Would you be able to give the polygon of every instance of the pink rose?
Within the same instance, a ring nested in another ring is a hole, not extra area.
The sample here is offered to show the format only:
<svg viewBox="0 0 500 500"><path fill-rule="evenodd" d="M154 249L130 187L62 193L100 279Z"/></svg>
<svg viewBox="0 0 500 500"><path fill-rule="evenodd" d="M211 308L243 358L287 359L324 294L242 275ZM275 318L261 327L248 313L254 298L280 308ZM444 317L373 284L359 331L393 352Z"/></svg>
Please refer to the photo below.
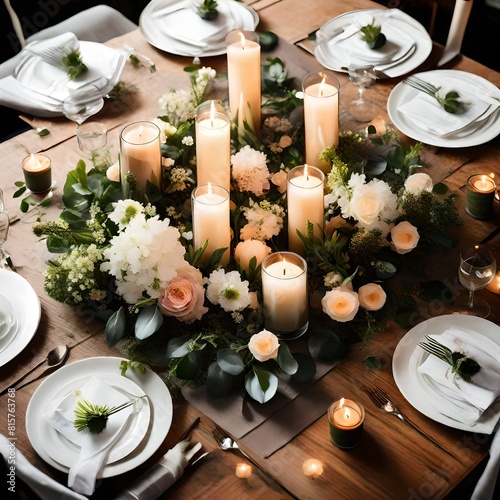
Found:
<svg viewBox="0 0 500 500"><path fill-rule="evenodd" d="M344 322L352 321L359 309L359 298L357 293L344 286L340 286L327 292L321 301L323 311L335 321Z"/></svg>
<svg viewBox="0 0 500 500"><path fill-rule="evenodd" d="M204 305L205 295L203 285L203 278L201 272L197 269L188 265L181 268L177 271L177 276L171 280L161 292L158 300L158 304L160 309L164 315L175 317L180 321L188 324L200 319L208 310Z"/></svg>
<svg viewBox="0 0 500 500"><path fill-rule="evenodd" d="M392 241L391 248L399 254L405 254L414 249L417 245L420 237L417 228L407 221L403 221L391 229L391 237Z"/></svg>
<svg viewBox="0 0 500 500"><path fill-rule="evenodd" d="M278 355L279 347L279 342L277 337L273 333L263 329L260 333L252 335L248 344L249 350L256 360L263 362L271 359L275 359Z"/></svg>
<svg viewBox="0 0 500 500"><path fill-rule="evenodd" d="M386 293L380 285L374 283L370 283L360 287L358 291L359 299L361 307L369 311L375 311L381 309L384 305L386 301Z"/></svg>

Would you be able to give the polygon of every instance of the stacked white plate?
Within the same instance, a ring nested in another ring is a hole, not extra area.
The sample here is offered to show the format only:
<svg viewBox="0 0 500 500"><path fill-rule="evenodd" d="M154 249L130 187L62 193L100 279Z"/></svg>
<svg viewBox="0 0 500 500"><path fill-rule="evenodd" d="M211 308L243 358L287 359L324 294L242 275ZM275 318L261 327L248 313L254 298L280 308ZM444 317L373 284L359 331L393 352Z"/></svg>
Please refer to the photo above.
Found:
<svg viewBox="0 0 500 500"><path fill-rule="evenodd" d="M149 43L159 49L169 53L184 56L193 56L206 57L220 55L226 53L225 37L230 32L238 29L254 31L259 21L257 13L251 8L242 3L235 0L218 0L218 16L213 20L203 20L196 11L196 6L200 3L193 0L152 0L140 15L139 25L142 33Z"/></svg>
<svg viewBox="0 0 500 500"><path fill-rule="evenodd" d="M500 132L500 90L493 84L480 76L463 71L453 70L435 70L415 74L414 77L441 88L441 92L445 94L449 91L454 90L467 102L462 113L455 114L445 111L433 97L402 82L395 86L388 99L388 114L393 124L402 132L413 139L428 144L440 147L468 147L484 143L496 137Z"/></svg>
<svg viewBox="0 0 500 500"><path fill-rule="evenodd" d="M334 71L347 72L349 65L353 64L359 66L374 66L375 70L381 72L380 77L391 78L403 75L413 70L425 61L431 52L432 48L432 40L423 26L417 21L398 9L369 9L351 11L336 17L323 25L316 34L317 44L315 51L315 57L323 66ZM372 23L381 27L381 31L386 37L386 43L378 49L370 49L367 43L361 39L361 28Z"/></svg>
<svg viewBox="0 0 500 500"><path fill-rule="evenodd" d="M96 42L80 41L79 46L82 59L88 70L75 80L70 80L65 69L49 64L42 58L27 51L15 70L14 74L0 80L0 104L37 116L62 116L62 103L70 94L83 92L87 88L102 97L109 93L119 81L127 56L125 52L111 48Z"/></svg>

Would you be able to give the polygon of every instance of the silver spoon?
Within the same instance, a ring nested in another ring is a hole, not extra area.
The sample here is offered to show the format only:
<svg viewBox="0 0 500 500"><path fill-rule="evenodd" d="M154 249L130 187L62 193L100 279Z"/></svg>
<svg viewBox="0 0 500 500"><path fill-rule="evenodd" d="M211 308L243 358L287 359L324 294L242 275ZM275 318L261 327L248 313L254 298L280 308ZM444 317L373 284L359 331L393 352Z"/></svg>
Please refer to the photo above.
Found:
<svg viewBox="0 0 500 500"><path fill-rule="evenodd" d="M52 349L48 354L46 358L27 371L27 372L1 392L0 391L0 396L6 393L9 389L14 387L22 381L29 375L38 368L45 363L48 365L45 371L40 375L34 379L16 388L17 391L22 388L45 375L49 370L52 370L59 366L63 364L67 358L69 352L69 348L65 345L59 345Z"/></svg>

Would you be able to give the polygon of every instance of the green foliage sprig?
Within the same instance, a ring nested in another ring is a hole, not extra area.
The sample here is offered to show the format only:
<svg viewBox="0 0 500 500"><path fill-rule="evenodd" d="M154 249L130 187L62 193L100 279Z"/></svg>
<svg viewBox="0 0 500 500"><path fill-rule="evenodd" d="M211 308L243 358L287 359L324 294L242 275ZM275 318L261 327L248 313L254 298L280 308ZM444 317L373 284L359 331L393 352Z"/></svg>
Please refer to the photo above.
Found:
<svg viewBox="0 0 500 500"><path fill-rule="evenodd" d="M370 49L377 49L385 45L386 41L386 36L382 33L382 29L380 25L376 25L374 18L371 23L362 27L360 31L362 34L361 39L366 42Z"/></svg>

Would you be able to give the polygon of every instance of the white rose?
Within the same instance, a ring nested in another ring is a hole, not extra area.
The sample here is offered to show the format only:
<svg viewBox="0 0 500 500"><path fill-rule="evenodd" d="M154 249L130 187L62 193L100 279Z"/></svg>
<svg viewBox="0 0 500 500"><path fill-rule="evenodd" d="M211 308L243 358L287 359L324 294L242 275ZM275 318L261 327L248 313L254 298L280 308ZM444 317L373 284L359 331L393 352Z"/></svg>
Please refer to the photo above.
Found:
<svg viewBox="0 0 500 500"><path fill-rule="evenodd" d="M344 322L352 321L359 309L359 297L357 293L344 286L340 286L326 293L321 302L323 311L335 321Z"/></svg>
<svg viewBox="0 0 500 500"><path fill-rule="evenodd" d="M112 165L107 169L106 174L107 178L111 180L112 181L119 182L120 180L120 169L119 162L116 162L116 163Z"/></svg>
<svg viewBox="0 0 500 500"><path fill-rule="evenodd" d="M420 237L417 228L407 221L403 221L391 229L391 237L392 239L391 248L399 254L405 254L414 249L417 245Z"/></svg>
<svg viewBox="0 0 500 500"><path fill-rule="evenodd" d="M360 287L358 291L359 299L361 307L369 311L376 311L381 309L384 305L386 301L386 293L380 285L374 283L370 283Z"/></svg>
<svg viewBox="0 0 500 500"><path fill-rule="evenodd" d="M249 350L256 360L263 362L277 357L279 348L279 342L277 337L273 333L263 329L260 333L252 335L248 344Z"/></svg>
<svg viewBox="0 0 500 500"><path fill-rule="evenodd" d="M428 174L424 173L415 173L407 178L404 186L406 190L414 194L418 194L424 191L432 192L433 186L433 182L431 178Z"/></svg>
<svg viewBox="0 0 500 500"><path fill-rule="evenodd" d="M369 225L378 220L379 215L385 207L385 203L379 189L374 185L361 185L355 188L352 198L350 202L350 210L353 217L357 220Z"/></svg>

